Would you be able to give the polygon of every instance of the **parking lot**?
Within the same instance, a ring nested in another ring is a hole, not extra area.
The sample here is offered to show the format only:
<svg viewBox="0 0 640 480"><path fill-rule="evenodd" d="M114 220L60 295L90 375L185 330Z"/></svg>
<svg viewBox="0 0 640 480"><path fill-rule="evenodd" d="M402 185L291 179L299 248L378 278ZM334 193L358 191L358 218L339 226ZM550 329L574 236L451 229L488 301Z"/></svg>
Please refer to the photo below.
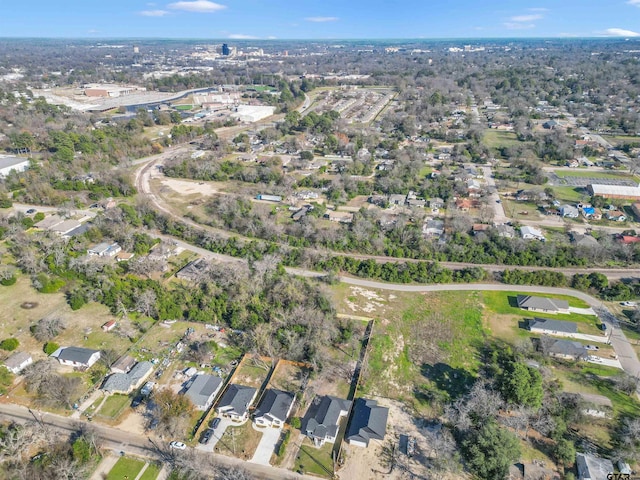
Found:
<svg viewBox="0 0 640 480"><path fill-rule="evenodd" d="M560 177L554 173L549 174L550 185L562 186L585 187L590 184L594 184L616 186L636 186L636 183L630 180L607 178L601 178L582 176L570 176Z"/></svg>

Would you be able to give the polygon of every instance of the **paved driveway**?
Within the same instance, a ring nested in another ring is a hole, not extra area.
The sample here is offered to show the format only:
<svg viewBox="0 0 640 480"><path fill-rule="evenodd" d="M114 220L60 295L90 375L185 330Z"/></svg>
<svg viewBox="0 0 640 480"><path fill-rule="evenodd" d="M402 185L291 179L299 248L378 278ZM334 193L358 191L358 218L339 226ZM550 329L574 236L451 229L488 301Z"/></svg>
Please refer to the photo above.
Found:
<svg viewBox="0 0 640 480"><path fill-rule="evenodd" d="M623 368L619 360L603 358L604 357L594 356L592 355L587 357L587 362L597 364L603 365L616 368L623 369Z"/></svg>
<svg viewBox="0 0 640 480"><path fill-rule="evenodd" d="M268 465L272 455L274 452L282 431L282 428L273 428L271 427L259 428L252 424L252 426L255 430L263 432L262 437L251 462L264 465Z"/></svg>
<svg viewBox="0 0 640 480"><path fill-rule="evenodd" d="M237 425L239 424L232 422L229 418L221 417L220 423L214 432L208 444L204 445L198 444L196 448L202 451L212 452L215 446L224 434L227 428L231 425Z"/></svg>

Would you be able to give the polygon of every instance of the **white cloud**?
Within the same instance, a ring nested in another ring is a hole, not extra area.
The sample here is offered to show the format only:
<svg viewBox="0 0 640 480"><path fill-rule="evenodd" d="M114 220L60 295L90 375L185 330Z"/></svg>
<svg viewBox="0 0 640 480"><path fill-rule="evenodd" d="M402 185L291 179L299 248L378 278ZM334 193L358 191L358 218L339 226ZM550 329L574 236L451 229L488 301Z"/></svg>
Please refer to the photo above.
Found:
<svg viewBox="0 0 640 480"><path fill-rule="evenodd" d="M316 17L309 17L305 18L306 21L320 23L327 22L331 22L339 20L339 18L338 17L324 16L318 16Z"/></svg>
<svg viewBox="0 0 640 480"><path fill-rule="evenodd" d="M618 28L610 28L605 30L597 33L607 36L628 37L640 37L640 33L634 31Z"/></svg>
<svg viewBox="0 0 640 480"><path fill-rule="evenodd" d="M206 0L196 0L192 1L181 1L169 4L167 7L171 9L177 10L181 10L191 12L208 13L212 13L226 8L226 6L219 4Z"/></svg>
<svg viewBox="0 0 640 480"><path fill-rule="evenodd" d="M627 3L628 4L633 6L640 7L640 0L628 0Z"/></svg>
<svg viewBox="0 0 640 480"><path fill-rule="evenodd" d="M169 12L165 10L147 10L139 12L140 15L151 17L161 17L166 15L170 13Z"/></svg>
<svg viewBox="0 0 640 480"><path fill-rule="evenodd" d="M513 30L517 30L530 29L535 28L535 24L530 24L514 22L505 22L503 25L508 29Z"/></svg>
<svg viewBox="0 0 640 480"><path fill-rule="evenodd" d="M544 15L538 14L532 14L530 15L522 15L514 16L509 19L512 22L529 22L542 19Z"/></svg>
<svg viewBox="0 0 640 480"><path fill-rule="evenodd" d="M240 40L247 39L245 40L253 39L257 39L258 37L250 35L242 34L231 34L227 37L230 39L235 39Z"/></svg>
<svg viewBox="0 0 640 480"><path fill-rule="evenodd" d="M278 38L279 37L273 36L267 36L269 37L265 37L269 40L274 40Z"/></svg>

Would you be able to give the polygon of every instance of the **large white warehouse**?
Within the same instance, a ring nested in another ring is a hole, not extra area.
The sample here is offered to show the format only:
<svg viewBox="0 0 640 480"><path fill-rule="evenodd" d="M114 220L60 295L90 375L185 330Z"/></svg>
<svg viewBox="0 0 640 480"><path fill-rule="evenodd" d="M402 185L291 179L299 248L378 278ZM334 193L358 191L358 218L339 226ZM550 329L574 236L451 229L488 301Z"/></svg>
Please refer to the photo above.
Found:
<svg viewBox="0 0 640 480"><path fill-rule="evenodd" d="M235 118L242 122L252 123L268 117L274 114L276 108L272 106L263 106L243 105L239 105L234 113L231 114L231 117Z"/></svg>

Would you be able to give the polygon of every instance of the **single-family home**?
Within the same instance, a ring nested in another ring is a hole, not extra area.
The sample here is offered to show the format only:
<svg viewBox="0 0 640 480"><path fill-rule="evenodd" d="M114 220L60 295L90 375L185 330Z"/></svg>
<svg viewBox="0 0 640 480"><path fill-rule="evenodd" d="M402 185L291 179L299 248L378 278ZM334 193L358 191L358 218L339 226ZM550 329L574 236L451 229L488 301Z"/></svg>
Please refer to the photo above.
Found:
<svg viewBox="0 0 640 480"><path fill-rule="evenodd" d="M445 204L444 200L438 197L434 197L429 199L429 207L432 208L440 209L444 208Z"/></svg>
<svg viewBox="0 0 640 480"><path fill-rule="evenodd" d="M605 480L609 478L609 474L614 473L613 463L608 459L601 458L587 453L576 453L576 464L579 480Z"/></svg>
<svg viewBox="0 0 640 480"><path fill-rule="evenodd" d="M275 389L268 389L263 396L258 405L254 413L254 422L259 426L282 427L286 421L293 407L295 396L291 393Z"/></svg>
<svg viewBox="0 0 640 480"><path fill-rule="evenodd" d="M566 340L555 340L546 350L547 354L552 357L570 360L581 360L585 359L587 355L587 351L584 345L578 342Z"/></svg>
<svg viewBox="0 0 640 480"><path fill-rule="evenodd" d="M572 236L572 241L577 247L590 248L599 246L597 239L590 235L576 233L572 233L571 238Z"/></svg>
<svg viewBox="0 0 640 480"><path fill-rule="evenodd" d="M563 321L541 318L535 318L529 321L528 326L529 330L533 333L537 333L547 335L551 335L571 337L577 334L577 324L573 322Z"/></svg>
<svg viewBox="0 0 640 480"><path fill-rule="evenodd" d="M623 222L627 219L625 214L622 212L618 210L609 210L605 213L605 217L607 220L614 221Z"/></svg>
<svg viewBox="0 0 640 480"><path fill-rule="evenodd" d="M616 237L616 240L626 245L630 244L639 243L640 241L640 236L622 235Z"/></svg>
<svg viewBox="0 0 640 480"><path fill-rule="evenodd" d="M329 220L334 222L345 223L351 223L353 220L353 213L349 212L337 211L329 211L326 215Z"/></svg>
<svg viewBox="0 0 640 480"><path fill-rule="evenodd" d="M33 363L32 357L29 353L25 352L15 352L4 361L4 366L10 371L15 374L19 374L24 368Z"/></svg>
<svg viewBox="0 0 640 480"><path fill-rule="evenodd" d="M490 225L486 224L473 224L472 229L472 235L476 235L480 233L486 232L490 229Z"/></svg>
<svg viewBox="0 0 640 480"><path fill-rule="evenodd" d="M444 234L444 221L436 219L427 219L423 226L422 230L424 235L429 237L434 236L439 237Z"/></svg>
<svg viewBox="0 0 640 480"><path fill-rule="evenodd" d="M118 243L111 243L103 242L87 250L87 254L90 256L109 257L113 257L119 253L122 249Z"/></svg>
<svg viewBox="0 0 640 480"><path fill-rule="evenodd" d="M541 241L545 241L545 237L541 230L534 227L528 226L522 226L520 229L521 238L526 239L533 239Z"/></svg>
<svg viewBox="0 0 640 480"><path fill-rule="evenodd" d="M560 313L567 314L569 313L569 305L567 301L558 299L526 295L517 295L516 300L519 308L531 311L538 312L556 314Z"/></svg>
<svg viewBox="0 0 640 480"><path fill-rule="evenodd" d="M115 373L109 376L104 382L101 388L104 391L110 393L115 393L128 394L139 387L151 373L153 369L153 364L147 361L143 361L138 363L127 373Z"/></svg>
<svg viewBox="0 0 640 480"><path fill-rule="evenodd" d="M634 202L633 204L632 202L631 209L632 211L637 218L640 218L640 202Z"/></svg>
<svg viewBox="0 0 640 480"><path fill-rule="evenodd" d="M459 198L461 199L457 199L455 203L458 210L466 212L467 211L473 207L473 203L471 199L467 198Z"/></svg>
<svg viewBox="0 0 640 480"><path fill-rule="evenodd" d="M574 218L578 218L580 213L578 209L574 206L566 204L562 205L559 209L562 217Z"/></svg>
<svg viewBox="0 0 640 480"><path fill-rule="evenodd" d="M137 363L135 359L128 355L124 355L119 358L111 365L110 370L113 373L128 373L133 367Z"/></svg>
<svg viewBox="0 0 640 480"><path fill-rule="evenodd" d="M404 206L406 201L406 195L402 194L393 194L389 195L389 205L402 206Z"/></svg>
<svg viewBox="0 0 640 480"><path fill-rule="evenodd" d="M495 227L496 233L497 231L498 236L506 238L514 238L516 233L514 228L510 225L504 224L500 224Z"/></svg>
<svg viewBox="0 0 640 480"><path fill-rule="evenodd" d="M572 160L567 160L565 163L566 166L571 168L575 168L579 167L580 164L578 160L576 159L570 159Z"/></svg>
<svg viewBox="0 0 640 480"><path fill-rule="evenodd" d="M347 416L351 405L351 401L327 395L328 396L315 396L304 418L302 429L313 442L316 447L322 446L325 442L334 443L339 429L341 419Z"/></svg>
<svg viewBox="0 0 640 480"><path fill-rule="evenodd" d="M89 349L81 347L60 347L49 356L57 359L61 365L76 367L89 368L100 359L100 351Z"/></svg>
<svg viewBox="0 0 640 480"><path fill-rule="evenodd" d="M359 398L355 400L352 416L345 436L346 441L351 445L366 447L369 445L370 440L383 440L386 433L386 426L388 417L389 409L378 405L377 401L363 398Z"/></svg>
<svg viewBox="0 0 640 480"><path fill-rule="evenodd" d="M466 183L469 196L479 196L481 189L480 183L475 179L471 178L473 179L468 179Z"/></svg>
<svg viewBox="0 0 640 480"><path fill-rule="evenodd" d="M230 384L217 405L216 410L218 413L235 421L243 421L247 418L249 408L255 399L258 390L252 387L235 384Z"/></svg>
<svg viewBox="0 0 640 480"><path fill-rule="evenodd" d="M197 410L205 411L212 405L213 401L223 384L223 380L217 376L205 374L200 374L192 377L188 384L185 394L192 402Z"/></svg>

